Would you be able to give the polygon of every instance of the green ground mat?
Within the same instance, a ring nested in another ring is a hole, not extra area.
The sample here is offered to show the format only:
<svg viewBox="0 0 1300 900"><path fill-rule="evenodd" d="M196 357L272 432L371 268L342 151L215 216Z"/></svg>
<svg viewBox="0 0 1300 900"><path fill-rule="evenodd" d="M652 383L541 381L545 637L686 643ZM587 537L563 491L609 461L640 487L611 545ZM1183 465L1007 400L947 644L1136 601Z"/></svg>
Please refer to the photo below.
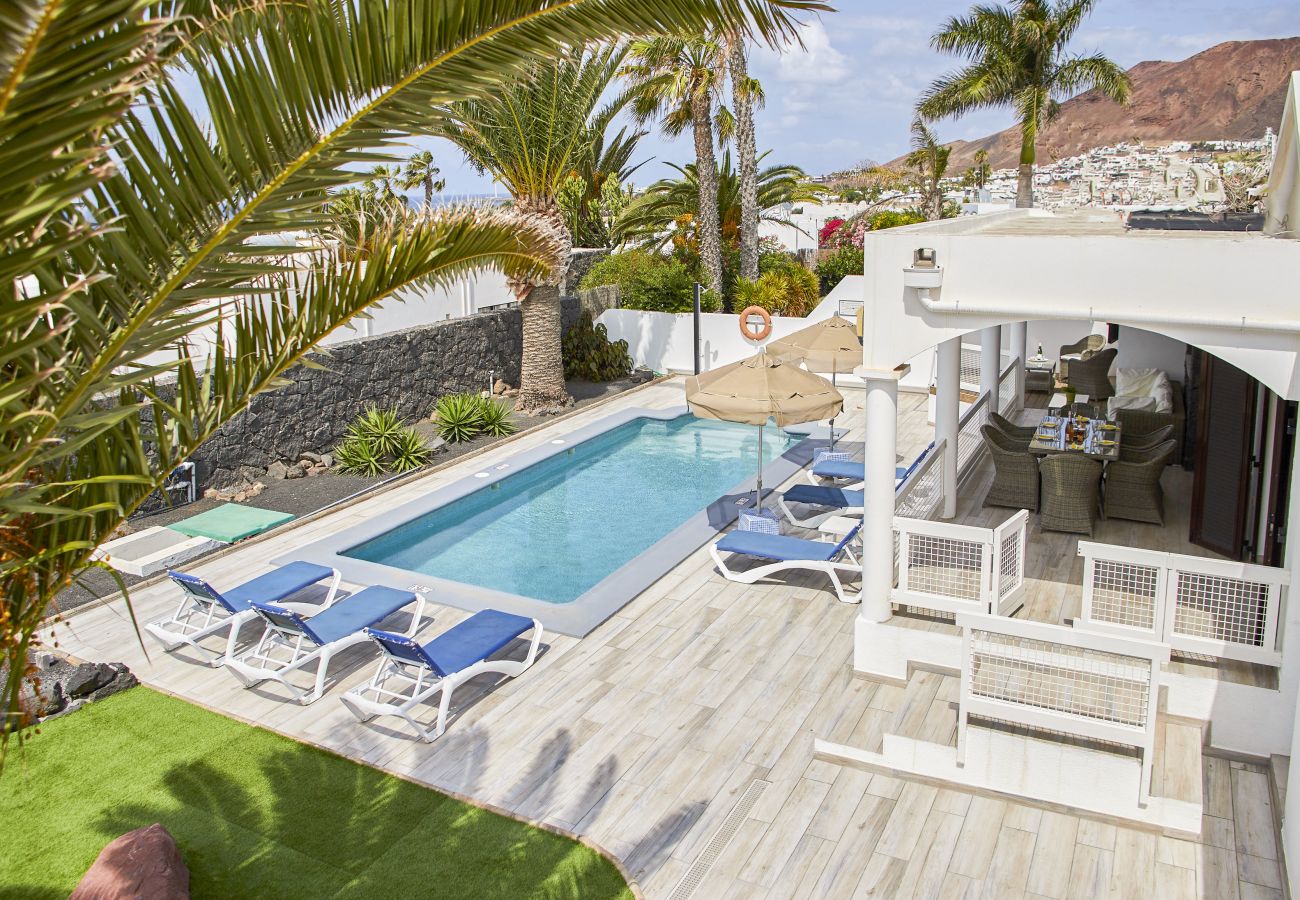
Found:
<svg viewBox="0 0 1300 900"><path fill-rule="evenodd" d="M173 524L167 527L191 537L205 537L230 543L255 535L294 519L295 515L230 503L228 503Z"/></svg>

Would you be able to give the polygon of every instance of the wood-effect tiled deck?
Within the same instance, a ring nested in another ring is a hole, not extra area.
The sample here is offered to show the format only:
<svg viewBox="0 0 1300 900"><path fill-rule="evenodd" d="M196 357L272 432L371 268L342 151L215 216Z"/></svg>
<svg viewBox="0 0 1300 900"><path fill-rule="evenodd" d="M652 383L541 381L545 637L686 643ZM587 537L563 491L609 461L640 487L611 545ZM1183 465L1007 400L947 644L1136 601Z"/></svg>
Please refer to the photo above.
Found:
<svg viewBox="0 0 1300 900"><path fill-rule="evenodd" d="M1254 767L1207 758L1205 767L1206 827L1200 842L1184 841L1010 802L874 774L813 759L813 736L863 746L894 717L927 717L940 698L941 680L903 687L877 684L852 675L853 606L840 605L815 575L744 587L721 580L702 548L584 640L552 636L538 665L518 679L457 694L457 714L447 735L432 745L416 742L391 719L360 726L338 702L339 693L369 675L374 654L364 647L341 659L338 678L323 699L306 708L287 702L273 690L242 690L229 674L150 647L147 660L140 651L121 603L87 610L59 628L62 647L89 660L125 660L145 682L208 707L488 805L582 835L615 856L648 897L667 897L753 780L769 783L693 896L698 898L983 897L1281 897L1267 775ZM268 568L270 559L303 542L370 516L623 405L664 406L681 403L681 383L668 383L622 398L421 480L195 568L217 585L234 584ZM902 395L899 450L910 460L930 438L923 395ZM170 611L177 597L168 584L136 590L135 611L146 620ZM460 611L436 606L432 634L463 618ZM861 394L848 393L855 413L840 420L860 423Z"/></svg>

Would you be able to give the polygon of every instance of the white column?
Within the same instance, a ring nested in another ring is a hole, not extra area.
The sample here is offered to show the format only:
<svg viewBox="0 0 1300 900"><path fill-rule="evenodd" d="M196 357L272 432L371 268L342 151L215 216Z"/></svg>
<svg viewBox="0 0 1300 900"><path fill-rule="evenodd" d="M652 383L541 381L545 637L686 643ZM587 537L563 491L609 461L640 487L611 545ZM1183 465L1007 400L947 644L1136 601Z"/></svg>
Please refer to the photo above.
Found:
<svg viewBox="0 0 1300 900"><path fill-rule="evenodd" d="M897 455L898 382L901 373L894 371L883 372L860 369L857 373L864 378L866 390L864 513L862 532L863 564L861 617L874 622L885 622L893 615L890 600L893 577L893 521L895 506L895 470Z"/></svg>
<svg viewBox="0 0 1300 900"><path fill-rule="evenodd" d="M991 412L999 412L999 383L1001 371L1001 326L992 326L981 330L981 337L980 395L990 394L988 409Z"/></svg>
<svg viewBox="0 0 1300 900"><path fill-rule="evenodd" d="M1028 345L1027 322L1014 322L1010 327L1010 337L1011 351L1016 367L1016 407L1023 410L1025 402L1026 380L1025 363L1028 357Z"/></svg>
<svg viewBox="0 0 1300 900"><path fill-rule="evenodd" d="M956 516L957 496L957 440L960 415L960 384L961 338L951 338L937 347L936 400L936 446L946 441L947 447L943 461L943 472L945 496L942 518L951 519Z"/></svg>

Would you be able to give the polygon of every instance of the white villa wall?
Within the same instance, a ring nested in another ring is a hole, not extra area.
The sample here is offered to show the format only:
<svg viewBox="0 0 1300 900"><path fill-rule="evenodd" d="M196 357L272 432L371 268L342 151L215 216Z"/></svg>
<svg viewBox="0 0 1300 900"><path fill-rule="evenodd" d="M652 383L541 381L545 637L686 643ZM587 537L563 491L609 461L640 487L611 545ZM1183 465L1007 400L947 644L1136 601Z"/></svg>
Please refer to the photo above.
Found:
<svg viewBox="0 0 1300 900"><path fill-rule="evenodd" d="M636 364L663 373L690 373L694 372L693 345L693 315L688 313L678 314L622 309L605 310L597 320L606 327L610 340L628 340L630 354ZM772 334L763 342L750 341L740 333L738 315L715 313L702 313L700 340L702 370L706 371L747 358L769 343L834 314L842 298L860 296L862 279L857 276L848 277L806 318L773 317ZM851 375L844 375L838 381L860 384L860 380Z"/></svg>

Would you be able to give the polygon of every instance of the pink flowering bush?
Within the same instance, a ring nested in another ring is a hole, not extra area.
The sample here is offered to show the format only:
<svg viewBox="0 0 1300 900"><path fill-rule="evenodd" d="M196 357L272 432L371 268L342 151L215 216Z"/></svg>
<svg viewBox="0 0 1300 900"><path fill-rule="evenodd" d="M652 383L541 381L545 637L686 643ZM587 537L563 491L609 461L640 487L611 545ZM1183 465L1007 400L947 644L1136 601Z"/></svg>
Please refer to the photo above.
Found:
<svg viewBox="0 0 1300 900"><path fill-rule="evenodd" d="M846 221L842 218L836 217L827 221L819 231L819 247L824 248L830 246L829 242L844 223Z"/></svg>

